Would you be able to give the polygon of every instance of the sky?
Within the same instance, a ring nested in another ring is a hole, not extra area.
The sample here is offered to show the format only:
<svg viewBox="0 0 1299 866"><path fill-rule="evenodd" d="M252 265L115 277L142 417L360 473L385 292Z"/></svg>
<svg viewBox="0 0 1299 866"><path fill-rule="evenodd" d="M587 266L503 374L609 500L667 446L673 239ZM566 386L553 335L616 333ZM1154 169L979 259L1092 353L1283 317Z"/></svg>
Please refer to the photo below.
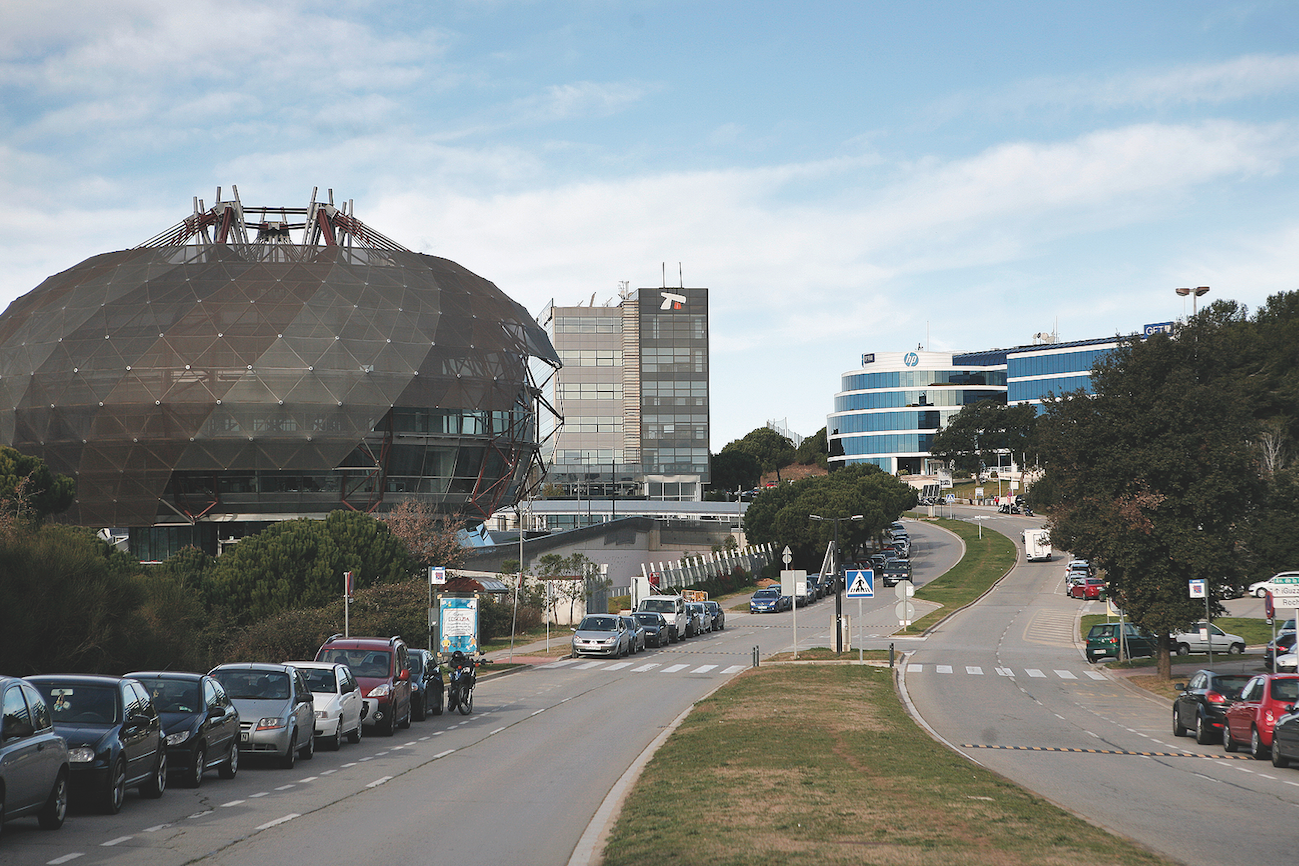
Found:
<svg viewBox="0 0 1299 866"><path fill-rule="evenodd" d="M520 0L297 2L30 2L6 3L0 21L0 307L91 255L136 246L237 185L245 205L306 206L314 187L353 202L357 218L409 248L460 262L538 314L545 305L616 301L619 284L710 288L712 450L773 419L806 436L824 427L842 374L858 367L863 352L966 351L1027 345L1041 332L1069 341L1126 334L1191 313L1176 286L1211 286L1201 304L1230 298L1254 310L1276 292L1299 290L1299 3L1280 2L1053 2L843 2Z"/></svg>

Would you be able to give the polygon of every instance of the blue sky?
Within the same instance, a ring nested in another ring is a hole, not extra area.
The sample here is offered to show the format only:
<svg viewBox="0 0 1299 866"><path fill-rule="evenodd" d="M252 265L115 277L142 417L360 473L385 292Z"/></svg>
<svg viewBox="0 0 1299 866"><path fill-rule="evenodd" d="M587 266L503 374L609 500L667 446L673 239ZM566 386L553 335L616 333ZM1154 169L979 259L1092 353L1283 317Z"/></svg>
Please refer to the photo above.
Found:
<svg viewBox="0 0 1299 866"><path fill-rule="evenodd" d="M1273 293L1298 289L1299 6L1292 2L566 2L133 2L7 5L0 24L0 306L92 254L136 245L187 215L193 200L237 184L245 204L305 205L314 185L354 202L357 217L410 248L459 261L531 308L614 298L620 280L637 287L678 283L711 288L713 450L774 418L807 435L824 426L840 376L868 352L983 349L1028 344L1041 331L1069 341L1125 333L1190 312L1173 288L1200 285L1254 308Z"/></svg>

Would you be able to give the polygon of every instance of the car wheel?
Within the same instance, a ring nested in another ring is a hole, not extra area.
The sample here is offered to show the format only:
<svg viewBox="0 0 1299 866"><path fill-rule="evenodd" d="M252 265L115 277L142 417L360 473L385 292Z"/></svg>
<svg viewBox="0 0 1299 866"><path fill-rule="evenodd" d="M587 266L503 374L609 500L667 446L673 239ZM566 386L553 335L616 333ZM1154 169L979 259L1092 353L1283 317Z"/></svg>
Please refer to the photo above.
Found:
<svg viewBox="0 0 1299 866"><path fill-rule="evenodd" d="M1224 722L1223 739L1224 750L1232 754L1237 751L1238 745L1232 736L1230 730L1229 723Z"/></svg>
<svg viewBox="0 0 1299 866"><path fill-rule="evenodd" d="M104 793L102 803L103 811L107 814L118 814L122 807L125 797L126 770L124 762L120 757L112 769L107 789Z"/></svg>
<svg viewBox="0 0 1299 866"><path fill-rule="evenodd" d="M206 758L206 753L204 748L200 745L195 752L193 766L186 775L184 782L186 787L197 788L201 785L204 773Z"/></svg>
<svg viewBox="0 0 1299 866"><path fill-rule="evenodd" d="M1260 588L1254 591L1254 596L1257 598L1264 598L1266 594L1267 590L1261 586Z"/></svg>
<svg viewBox="0 0 1299 866"><path fill-rule="evenodd" d="M39 824L42 829L49 830L58 830L63 824L67 813L68 801L68 785L66 772L60 771L48 798L38 815ZM3 814L3 792L0 790L0 814Z"/></svg>
<svg viewBox="0 0 1299 866"><path fill-rule="evenodd" d="M1184 643L1179 643L1176 648L1176 654L1179 656L1183 656L1188 655L1190 650L1188 645Z"/></svg>
<svg viewBox="0 0 1299 866"><path fill-rule="evenodd" d="M166 790L168 769L167 764L167 756L165 750L160 744L158 762L154 772L146 782L139 787L140 793L147 798L156 799L161 797Z"/></svg>
<svg viewBox="0 0 1299 866"><path fill-rule="evenodd" d="M359 719L354 731L349 732L348 737L349 742L353 744L359 744L362 739L362 734L363 724Z"/></svg>
<svg viewBox="0 0 1299 866"><path fill-rule="evenodd" d="M314 758L315 748L315 743L314 730L306 738L306 742L301 749L300 753L300 757L305 760L310 760Z"/></svg>
<svg viewBox="0 0 1299 866"><path fill-rule="evenodd" d="M428 714L427 701L427 688L420 696L418 700L412 697L412 718L416 721L422 721L426 720Z"/></svg>
<svg viewBox="0 0 1299 866"><path fill-rule="evenodd" d="M1243 644L1235 643L1229 646L1228 651L1228 655L1236 655L1243 654L1245 648Z"/></svg>
<svg viewBox="0 0 1299 866"><path fill-rule="evenodd" d="M1250 751L1256 760L1265 760L1268 755L1268 749L1262 744L1260 735L1256 726L1251 729Z"/></svg>
<svg viewBox="0 0 1299 866"><path fill-rule="evenodd" d="M291 770L295 768L298 755L297 735L295 730L291 737L286 754L280 758L281 768Z"/></svg>
<svg viewBox="0 0 1299 866"><path fill-rule="evenodd" d="M413 709L412 705L408 705L407 713L401 721L397 723L400 728L405 729L410 729Z"/></svg>
<svg viewBox="0 0 1299 866"><path fill-rule="evenodd" d="M1197 743L1201 745L1208 745L1213 739L1212 727L1206 723L1203 715L1198 715L1195 727L1195 738Z"/></svg>
<svg viewBox="0 0 1299 866"><path fill-rule="evenodd" d="M436 698L437 698L436 703L432 709L432 714L436 716L441 716L443 713L443 696L442 691L440 688Z"/></svg>
<svg viewBox="0 0 1299 866"><path fill-rule="evenodd" d="M1280 753L1278 739L1274 732L1274 736L1271 751L1271 762L1274 767L1279 768L1285 768L1289 766L1289 759Z"/></svg>
<svg viewBox="0 0 1299 866"><path fill-rule="evenodd" d="M239 757L238 743L232 738L228 753L225 760L218 766L218 773L221 779L234 779L238 771Z"/></svg>
<svg viewBox="0 0 1299 866"><path fill-rule="evenodd" d="M1190 731L1180 723L1178 711L1175 707L1173 710L1173 735L1176 737L1186 737Z"/></svg>

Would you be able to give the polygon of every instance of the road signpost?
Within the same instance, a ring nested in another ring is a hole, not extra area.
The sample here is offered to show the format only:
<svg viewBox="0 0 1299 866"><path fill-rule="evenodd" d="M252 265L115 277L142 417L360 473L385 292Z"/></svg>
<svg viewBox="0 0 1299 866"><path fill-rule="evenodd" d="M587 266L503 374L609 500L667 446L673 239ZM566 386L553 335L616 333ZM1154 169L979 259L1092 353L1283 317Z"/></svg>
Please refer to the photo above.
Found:
<svg viewBox="0 0 1299 866"><path fill-rule="evenodd" d="M798 642L797 631L797 614L798 600L800 596L806 597L806 585L807 572L803 570L791 570L787 568L780 573L781 581L781 593L790 595L792 604L791 611L792 615L794 640L793 649L793 657L797 659L797 646ZM782 557L787 565L792 557L787 546Z"/></svg>
<svg viewBox="0 0 1299 866"><path fill-rule="evenodd" d="M901 581L896 584L895 593L900 601L895 607L895 612L902 626L909 626L915 617L915 607L908 599L914 595L914 585L909 581Z"/></svg>
<svg viewBox="0 0 1299 866"><path fill-rule="evenodd" d="M846 573L847 588L844 595L849 599L857 598L859 603L859 615L858 619L859 631L859 663L864 660L863 644L864 646L862 600L866 598L874 598L873 590L874 574L872 569L850 571Z"/></svg>
<svg viewBox="0 0 1299 866"><path fill-rule="evenodd" d="M1206 579L1193 579L1188 581L1190 599L1203 598L1205 603L1206 618L1205 623L1204 636L1208 649L1208 658L1210 669L1212 669L1212 638L1208 588Z"/></svg>

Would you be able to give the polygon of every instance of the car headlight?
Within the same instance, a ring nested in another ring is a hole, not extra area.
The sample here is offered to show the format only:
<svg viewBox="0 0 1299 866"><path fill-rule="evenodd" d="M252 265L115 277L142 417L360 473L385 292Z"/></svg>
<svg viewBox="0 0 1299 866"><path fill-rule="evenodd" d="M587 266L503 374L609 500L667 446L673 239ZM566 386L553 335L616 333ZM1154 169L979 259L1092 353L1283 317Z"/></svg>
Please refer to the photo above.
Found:
<svg viewBox="0 0 1299 866"><path fill-rule="evenodd" d="M184 730L168 735L165 741L167 746L173 746L181 744L188 740L191 734L190 730Z"/></svg>
<svg viewBox="0 0 1299 866"><path fill-rule="evenodd" d="M88 763L93 761L95 756L95 750L90 747L82 746L69 749L69 763Z"/></svg>
<svg viewBox="0 0 1299 866"><path fill-rule="evenodd" d="M282 728L287 725L287 719L281 718L261 718L257 725L257 730L265 730Z"/></svg>
<svg viewBox="0 0 1299 866"><path fill-rule="evenodd" d="M386 683L377 686L368 693L367 697L376 698L386 697L391 694L392 688L390 684Z"/></svg>

